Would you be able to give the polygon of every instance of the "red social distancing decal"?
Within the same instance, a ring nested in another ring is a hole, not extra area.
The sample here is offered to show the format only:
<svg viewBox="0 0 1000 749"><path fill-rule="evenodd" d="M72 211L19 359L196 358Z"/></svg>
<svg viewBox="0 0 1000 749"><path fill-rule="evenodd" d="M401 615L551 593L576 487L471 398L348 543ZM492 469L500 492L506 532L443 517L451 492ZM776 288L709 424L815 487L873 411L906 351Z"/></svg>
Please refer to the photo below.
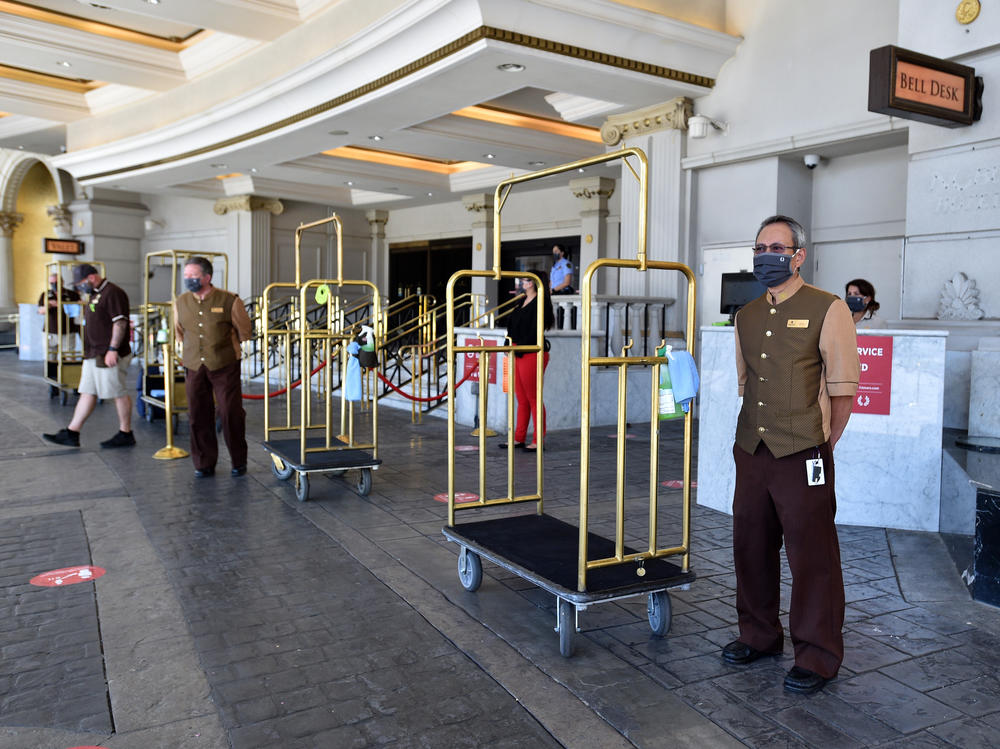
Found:
<svg viewBox="0 0 1000 749"><path fill-rule="evenodd" d="M666 480L661 482L661 486L669 488L683 488L683 480ZM697 481L692 481L690 485L693 489L697 487Z"/></svg>
<svg viewBox="0 0 1000 749"><path fill-rule="evenodd" d="M47 587L65 586L95 580L103 576L107 570L100 567L85 565L59 569L42 573L32 578L29 582L33 585Z"/></svg>
<svg viewBox="0 0 1000 749"><path fill-rule="evenodd" d="M455 452L469 452L478 451L478 445L455 445Z"/></svg>
<svg viewBox="0 0 1000 749"><path fill-rule="evenodd" d="M465 503L478 501L479 497L477 494L470 492L455 492L455 503ZM437 494L434 497L435 500L442 503L448 503L448 495L446 492Z"/></svg>

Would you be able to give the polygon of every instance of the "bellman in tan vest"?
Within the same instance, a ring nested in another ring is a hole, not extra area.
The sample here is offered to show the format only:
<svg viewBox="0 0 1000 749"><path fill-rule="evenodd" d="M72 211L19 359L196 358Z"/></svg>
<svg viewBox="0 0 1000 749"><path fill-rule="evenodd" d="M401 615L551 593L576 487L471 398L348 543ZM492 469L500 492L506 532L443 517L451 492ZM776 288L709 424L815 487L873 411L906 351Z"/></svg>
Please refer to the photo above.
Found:
<svg viewBox="0 0 1000 749"><path fill-rule="evenodd" d="M735 343L739 393L743 398L733 451L736 467L733 517L739 639L726 645L721 655L728 664L742 665L783 652L784 633L779 617L781 561L779 553L783 542L793 579L788 623L796 662L783 681L787 691L808 694L820 689L837 674L842 661L845 600L838 539L835 526L834 449L848 422L860 372L855 330L850 311L843 300L804 282L799 273L806 256L804 229L786 216L771 216L761 224L754 247L754 275L768 291L743 307L735 317Z"/></svg>
<svg viewBox="0 0 1000 749"><path fill-rule="evenodd" d="M240 378L241 341L250 339L251 323L244 305L237 295L212 286L212 264L204 257L192 257L183 267L183 276L186 292L177 297L174 303L175 332L178 340L182 342L182 361L187 370L185 386L189 410L191 452L197 477L202 478L214 475L218 454L218 446L215 428L215 409L217 404L222 424L224 438L230 454L233 476L245 475L247 462L247 445L245 437L245 412L243 408Z"/></svg>

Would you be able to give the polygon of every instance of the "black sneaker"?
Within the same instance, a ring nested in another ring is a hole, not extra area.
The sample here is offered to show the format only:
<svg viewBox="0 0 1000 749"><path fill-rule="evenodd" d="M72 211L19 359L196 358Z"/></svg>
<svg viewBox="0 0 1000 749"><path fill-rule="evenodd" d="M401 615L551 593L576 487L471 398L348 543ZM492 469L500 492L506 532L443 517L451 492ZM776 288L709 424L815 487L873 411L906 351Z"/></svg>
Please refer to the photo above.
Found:
<svg viewBox="0 0 1000 749"><path fill-rule="evenodd" d="M136 444L135 438L131 432L126 432L118 431L113 437L100 443L101 447L104 448L130 447Z"/></svg>
<svg viewBox="0 0 1000 749"><path fill-rule="evenodd" d="M43 439L52 443L66 446L79 447L79 433L65 428L54 434L46 433L42 435Z"/></svg>

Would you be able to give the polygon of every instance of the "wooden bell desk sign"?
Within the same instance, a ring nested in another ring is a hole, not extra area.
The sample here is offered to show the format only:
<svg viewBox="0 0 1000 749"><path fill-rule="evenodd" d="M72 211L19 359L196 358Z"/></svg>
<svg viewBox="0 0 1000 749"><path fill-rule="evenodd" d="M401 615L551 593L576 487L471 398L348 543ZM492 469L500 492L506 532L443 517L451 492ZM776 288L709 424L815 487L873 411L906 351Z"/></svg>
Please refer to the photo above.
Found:
<svg viewBox="0 0 1000 749"><path fill-rule="evenodd" d="M869 111L951 128L970 125L981 118L982 106L983 78L976 76L974 68L889 45L870 51Z"/></svg>

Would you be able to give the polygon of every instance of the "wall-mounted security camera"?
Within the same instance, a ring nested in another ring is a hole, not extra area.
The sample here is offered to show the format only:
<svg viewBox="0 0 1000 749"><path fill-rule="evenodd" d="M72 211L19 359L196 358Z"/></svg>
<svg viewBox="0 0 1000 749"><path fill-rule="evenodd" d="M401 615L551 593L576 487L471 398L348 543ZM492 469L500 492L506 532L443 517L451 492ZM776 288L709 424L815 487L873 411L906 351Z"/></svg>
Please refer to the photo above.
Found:
<svg viewBox="0 0 1000 749"><path fill-rule="evenodd" d="M815 169L821 162L821 157L817 154L807 154L803 156L803 162L806 167L811 170Z"/></svg>

